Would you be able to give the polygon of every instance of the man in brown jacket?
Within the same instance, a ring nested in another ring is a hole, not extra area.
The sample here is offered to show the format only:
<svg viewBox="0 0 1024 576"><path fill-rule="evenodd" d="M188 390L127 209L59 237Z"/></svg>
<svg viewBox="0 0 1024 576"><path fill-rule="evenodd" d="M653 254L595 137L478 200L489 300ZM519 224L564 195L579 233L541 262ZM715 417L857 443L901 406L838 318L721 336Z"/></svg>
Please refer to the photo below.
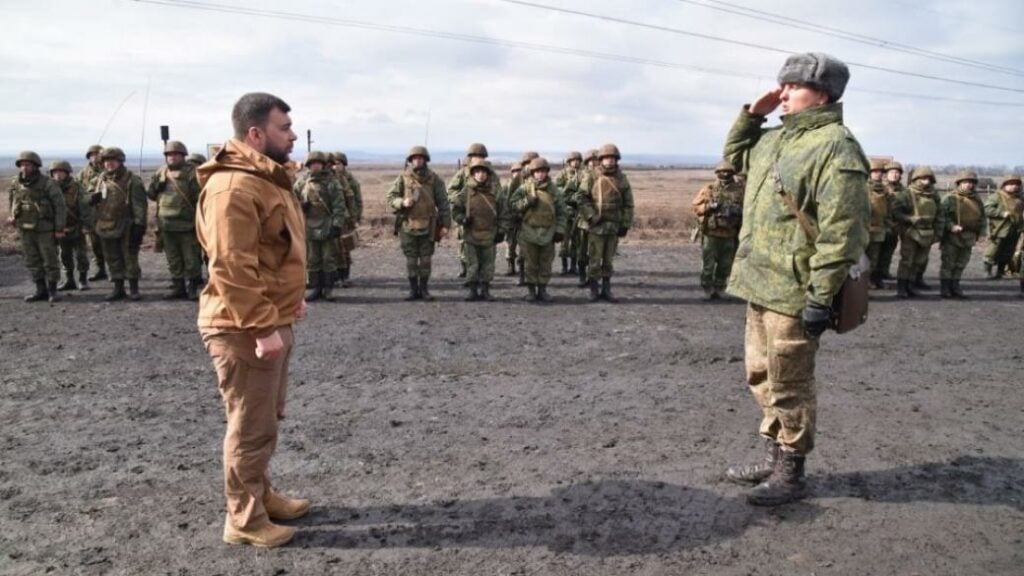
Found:
<svg viewBox="0 0 1024 576"><path fill-rule="evenodd" d="M284 416L288 363L293 340L292 324L305 314L305 228L300 206L291 191L292 179L284 167L296 139L288 113L291 109L283 100L266 93L244 94L231 112L235 136L197 172L203 189L198 202L197 231L201 245L209 257L209 280L200 298L198 325L204 344L213 361L226 412L227 427L223 445L224 476L227 511L223 540L231 544L248 544L269 548L285 544L293 538L296 529L275 524L273 520L291 520L305 515L311 506L308 500L286 498L272 488L268 468L277 443L278 421Z"/></svg>

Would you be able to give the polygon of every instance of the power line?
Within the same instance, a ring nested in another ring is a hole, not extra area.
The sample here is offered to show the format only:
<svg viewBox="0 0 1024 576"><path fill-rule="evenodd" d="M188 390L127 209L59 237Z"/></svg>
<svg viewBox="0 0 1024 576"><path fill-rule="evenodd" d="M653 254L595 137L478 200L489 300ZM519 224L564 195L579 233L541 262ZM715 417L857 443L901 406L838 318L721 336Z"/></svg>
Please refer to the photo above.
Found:
<svg viewBox="0 0 1024 576"><path fill-rule="evenodd" d="M523 0L497 0L506 3L584 17L692 37L723 43L790 55L797 53L791 50L755 43L731 39L719 36L659 25L635 21L621 18L531 2ZM1024 93L1024 89L975 82L964 80L888 68L880 66L848 61L844 62L849 66L857 67L894 74L989 89L1019 93Z"/></svg>
<svg viewBox="0 0 1024 576"><path fill-rule="evenodd" d="M777 15L769 12L719 0L676 0L684 3L778 25L842 39L894 51L998 73L1024 77L1024 71L1013 68L960 57L880 38L848 31L786 16Z"/></svg>
<svg viewBox="0 0 1024 576"><path fill-rule="evenodd" d="M246 15L281 20L382 31L401 34L499 46L548 53L568 55L591 59L665 68L687 70L703 74L772 82L776 80L761 75L707 68L680 63L533 43L402 26L381 24L357 20L218 4L193 0L134 0L139 3L205 11L218 13ZM1024 107L1024 103L962 99L921 94L878 91L850 87L849 91L881 94L905 98L1007 107Z"/></svg>

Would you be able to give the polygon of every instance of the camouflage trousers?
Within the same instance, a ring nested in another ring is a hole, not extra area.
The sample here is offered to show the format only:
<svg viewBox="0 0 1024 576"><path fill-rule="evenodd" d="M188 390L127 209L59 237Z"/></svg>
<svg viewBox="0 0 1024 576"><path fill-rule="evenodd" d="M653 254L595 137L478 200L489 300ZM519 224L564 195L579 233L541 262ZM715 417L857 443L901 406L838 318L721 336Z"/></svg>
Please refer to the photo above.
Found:
<svg viewBox="0 0 1024 576"><path fill-rule="evenodd" d="M704 235L702 242L702 262L701 287L706 288L725 289L733 264L735 255L738 245L737 237L724 238Z"/></svg>
<svg viewBox="0 0 1024 576"><path fill-rule="evenodd" d="M21 229L20 234L22 250L26 265L34 282L57 282L60 277L56 239L53 231L38 231Z"/></svg>
<svg viewBox="0 0 1024 576"><path fill-rule="evenodd" d="M76 267L80 274L87 274L89 267L88 247L85 234L80 231L76 231L73 233L69 232L64 238L58 241L60 252L60 260L65 272L66 277L70 279L74 277Z"/></svg>
<svg viewBox="0 0 1024 576"><path fill-rule="evenodd" d="M880 263L881 254L884 245L884 241L871 241L866 249L866 255L870 263L870 267L871 271L882 270Z"/></svg>
<svg viewBox="0 0 1024 576"><path fill-rule="evenodd" d="M618 234L596 234L591 231L588 235L588 266L587 275L589 279L594 280L611 277L613 273L613 260L617 252L618 242Z"/></svg>
<svg viewBox="0 0 1024 576"><path fill-rule="evenodd" d="M90 230L86 234L88 238L93 258L93 262L98 271L106 270L106 261L103 253L102 244L102 239L95 232Z"/></svg>
<svg viewBox="0 0 1024 576"><path fill-rule="evenodd" d="M472 282L490 283L494 280L495 271L496 249L495 245L491 243L484 245L480 245L464 242L463 244L467 271L466 280Z"/></svg>
<svg viewBox="0 0 1024 576"><path fill-rule="evenodd" d="M926 272L931 245L922 245L905 235L901 238L900 245L900 260L897 271L897 277L901 280L912 280Z"/></svg>
<svg viewBox="0 0 1024 576"><path fill-rule="evenodd" d="M518 241L519 225L515 224L509 231L506 237L506 259L508 263L515 262L522 257L517 255Z"/></svg>
<svg viewBox="0 0 1024 576"><path fill-rule="evenodd" d="M355 244L355 231L356 223L353 221L346 221L346 228L347 232L345 236L338 238L337 267L340 270L346 270L351 268L353 262L352 255Z"/></svg>
<svg viewBox="0 0 1024 576"><path fill-rule="evenodd" d="M163 240L163 247L170 274L173 279L191 279L200 277L202 273L202 256L195 230L177 231L172 231L161 229L159 234Z"/></svg>
<svg viewBox="0 0 1024 576"><path fill-rule="evenodd" d="M268 465L277 445L279 421L284 417L290 355L294 341L292 327L284 326L277 329L284 343L283 353L272 359L262 359L255 356L255 339L251 331L231 332L201 331L203 343L213 363L225 411L226 427L223 445L223 478L228 522L237 529L256 529L270 523L265 507L272 490Z"/></svg>
<svg viewBox="0 0 1024 576"><path fill-rule="evenodd" d="M542 245L526 242L522 244L520 248L522 252L525 277L525 283L530 284L545 286L549 283L552 275L551 270L552 263L555 255L555 243L550 243Z"/></svg>
<svg viewBox="0 0 1024 576"><path fill-rule="evenodd" d="M415 235L402 231L400 235L400 245L407 262L407 278L429 278L431 274L432 258L435 248L435 244L431 233Z"/></svg>
<svg viewBox="0 0 1024 576"><path fill-rule="evenodd" d="M972 250L972 246L964 246L956 245L952 242L944 242L941 247L940 254L941 256L940 279L947 280L951 279L956 280L960 279L964 270L970 261Z"/></svg>
<svg viewBox="0 0 1024 576"><path fill-rule="evenodd" d="M576 251L575 256L578 261L585 261L586 259L589 248L589 234L588 230L577 227L573 229L573 235L575 238L575 247Z"/></svg>
<svg viewBox="0 0 1024 576"><path fill-rule="evenodd" d="M1005 237L996 239L990 239L988 246L985 252L984 258L985 262L994 265L1008 265L1012 259L1019 237L1019 233L1012 233Z"/></svg>
<svg viewBox="0 0 1024 576"><path fill-rule="evenodd" d="M560 244L560 248L558 254L559 258L570 258L574 259L578 258L578 242L579 238L574 225L565 238ZM573 225L576 219L576 215L574 211L570 211L566 221Z"/></svg>
<svg viewBox="0 0 1024 576"><path fill-rule="evenodd" d="M885 273L889 273L891 267L893 256L899 244L899 236L895 231L891 230L886 232L886 236L880 247L877 262L877 269ZM873 265L872 269L876 269Z"/></svg>
<svg viewBox="0 0 1024 576"><path fill-rule="evenodd" d="M139 254L140 248L131 248L127 231L122 237L113 239L101 238L101 243L105 260L108 266L111 280L136 280L140 278L141 272L139 261Z"/></svg>
<svg viewBox="0 0 1024 576"><path fill-rule="evenodd" d="M745 334L745 360L747 383L762 411L762 417L759 432L762 436L775 440L788 450L801 454L808 454L814 447L816 416L815 358L819 342L806 339L800 318L780 314L758 305L748 304Z"/></svg>
<svg viewBox="0 0 1024 576"><path fill-rule="evenodd" d="M336 271L338 258L339 244L336 239L320 240L307 239L307 272L321 272L332 273Z"/></svg>

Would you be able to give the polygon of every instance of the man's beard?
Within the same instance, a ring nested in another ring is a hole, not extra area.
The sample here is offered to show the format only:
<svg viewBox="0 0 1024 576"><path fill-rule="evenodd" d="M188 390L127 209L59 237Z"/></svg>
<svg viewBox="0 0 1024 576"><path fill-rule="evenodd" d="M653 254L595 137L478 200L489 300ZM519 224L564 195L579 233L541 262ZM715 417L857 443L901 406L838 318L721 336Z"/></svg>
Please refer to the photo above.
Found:
<svg viewBox="0 0 1024 576"><path fill-rule="evenodd" d="M277 149L268 144L267 148L264 154L277 163L283 165L289 161L289 151L287 148Z"/></svg>

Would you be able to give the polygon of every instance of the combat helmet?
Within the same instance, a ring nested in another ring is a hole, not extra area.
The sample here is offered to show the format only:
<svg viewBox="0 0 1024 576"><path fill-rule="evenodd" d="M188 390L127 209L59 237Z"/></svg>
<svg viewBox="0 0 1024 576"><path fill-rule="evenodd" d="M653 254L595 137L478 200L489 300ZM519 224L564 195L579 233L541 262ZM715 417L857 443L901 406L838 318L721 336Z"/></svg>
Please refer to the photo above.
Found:
<svg viewBox="0 0 1024 576"><path fill-rule="evenodd" d="M88 147L85 157L87 160L94 154L100 154L103 148L100 144L95 144Z"/></svg>
<svg viewBox="0 0 1024 576"><path fill-rule="evenodd" d="M1021 186L1022 182L1021 176L1018 174L1010 174L1005 177L1000 184L1000 188L1004 187L1008 184L1015 183Z"/></svg>
<svg viewBox="0 0 1024 576"><path fill-rule="evenodd" d="M425 158L426 162L430 162L431 159L427 148L421 145L417 145L412 147L409 151L406 158L406 162L411 162L412 158L416 156L421 156Z"/></svg>
<svg viewBox="0 0 1024 576"><path fill-rule="evenodd" d="M884 170L888 171L893 170L898 170L902 174L904 171L903 167L901 163L893 160L885 163Z"/></svg>
<svg viewBox="0 0 1024 576"><path fill-rule="evenodd" d="M723 172L735 173L735 169L731 162L723 159L722 161L717 164L714 170L715 174Z"/></svg>
<svg viewBox="0 0 1024 576"><path fill-rule="evenodd" d="M348 165L348 159L346 153L342 152L336 152L334 154L338 162L347 167Z"/></svg>
<svg viewBox="0 0 1024 576"><path fill-rule="evenodd" d="M123 163L125 162L126 157L124 152L121 148L117 147L104 147L100 153L101 159L104 160L111 159L115 159Z"/></svg>
<svg viewBox="0 0 1024 576"><path fill-rule="evenodd" d="M870 160L870 164L869 171L873 172L876 171L886 171L886 161L882 159L875 158Z"/></svg>
<svg viewBox="0 0 1024 576"><path fill-rule="evenodd" d="M963 170L956 175L954 182L955 184L959 185L960 182L965 181L973 181L976 185L978 181L978 177L976 172L969 170Z"/></svg>
<svg viewBox="0 0 1024 576"><path fill-rule="evenodd" d="M51 163L49 169L51 176L54 171L63 171L69 175L73 173L70 163L64 160L56 160Z"/></svg>
<svg viewBox="0 0 1024 576"><path fill-rule="evenodd" d="M529 164L529 170L531 173L535 171L550 171L550 165L546 159L538 156L538 157L531 160Z"/></svg>
<svg viewBox="0 0 1024 576"><path fill-rule="evenodd" d="M473 143L469 145L466 154L467 157L477 156L485 158L489 156L488 151L485 145L481 143Z"/></svg>
<svg viewBox="0 0 1024 576"><path fill-rule="evenodd" d="M578 151L572 151L567 155L566 162L567 163L573 160L578 160L582 162L583 158L582 154Z"/></svg>
<svg viewBox="0 0 1024 576"><path fill-rule="evenodd" d="M585 162L596 161L598 158L598 151L599 150L595 149L588 150L584 159Z"/></svg>
<svg viewBox="0 0 1024 576"><path fill-rule="evenodd" d="M303 165L308 168L311 163L318 162L322 163L324 167L327 167L329 163L328 156L324 152L318 151L311 151L307 156Z"/></svg>
<svg viewBox="0 0 1024 576"><path fill-rule="evenodd" d="M605 157L613 156L617 160L621 160L621 155L617 146L614 144L609 143L601 146L597 153L597 157L599 160Z"/></svg>
<svg viewBox="0 0 1024 576"><path fill-rule="evenodd" d="M165 144L164 153L165 156L169 154L175 153L179 153L184 156L188 156L188 151L186 146L182 142L174 140L170 140Z"/></svg>
<svg viewBox="0 0 1024 576"><path fill-rule="evenodd" d="M477 156L473 156L470 160L467 166L470 174L477 168L483 168L490 172L492 172L491 163L484 158Z"/></svg>
<svg viewBox="0 0 1024 576"><path fill-rule="evenodd" d="M186 161L195 165L198 166L206 162L207 160L205 156L201 154L197 153L192 153L187 156Z"/></svg>
<svg viewBox="0 0 1024 576"><path fill-rule="evenodd" d="M510 166L510 171L515 172L521 171L522 169L522 162L516 161L517 162L513 162Z"/></svg>
<svg viewBox="0 0 1024 576"><path fill-rule="evenodd" d="M19 168L22 162L30 162L40 169L42 168L42 162L40 157L35 151L20 151L16 159L15 166Z"/></svg>
<svg viewBox="0 0 1024 576"><path fill-rule="evenodd" d="M918 179L928 177L933 183L935 180L935 174L933 170L928 166L916 166L911 172L910 180L912 182Z"/></svg>
<svg viewBox="0 0 1024 576"><path fill-rule="evenodd" d="M534 159L539 157L539 153L535 151L527 151L522 154L521 162L524 166L530 162Z"/></svg>

